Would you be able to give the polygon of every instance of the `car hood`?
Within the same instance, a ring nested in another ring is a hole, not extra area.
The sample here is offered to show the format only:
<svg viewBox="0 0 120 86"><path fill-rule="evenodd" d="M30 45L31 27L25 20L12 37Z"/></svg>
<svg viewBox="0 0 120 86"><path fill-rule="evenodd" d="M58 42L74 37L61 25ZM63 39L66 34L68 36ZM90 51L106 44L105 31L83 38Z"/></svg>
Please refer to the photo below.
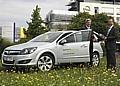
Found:
<svg viewBox="0 0 120 86"><path fill-rule="evenodd" d="M28 43L24 43L16 45L11 46L6 48L5 50L21 50L26 48L35 47L43 47L51 43L47 42L26 42Z"/></svg>

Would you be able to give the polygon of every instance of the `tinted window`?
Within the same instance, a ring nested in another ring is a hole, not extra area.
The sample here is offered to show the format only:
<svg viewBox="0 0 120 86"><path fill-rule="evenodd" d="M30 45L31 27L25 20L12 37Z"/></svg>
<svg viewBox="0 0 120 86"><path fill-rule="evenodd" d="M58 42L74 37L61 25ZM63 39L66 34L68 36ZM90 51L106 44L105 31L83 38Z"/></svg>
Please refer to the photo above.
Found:
<svg viewBox="0 0 120 86"><path fill-rule="evenodd" d="M117 45L117 49L116 47L117 52L120 52L120 44L119 43L115 44Z"/></svg>
<svg viewBox="0 0 120 86"><path fill-rule="evenodd" d="M82 31L82 41L89 41L90 31Z"/></svg>
<svg viewBox="0 0 120 86"><path fill-rule="evenodd" d="M73 34L71 35L70 36L66 38L67 43L70 43L75 42L75 39Z"/></svg>
<svg viewBox="0 0 120 86"><path fill-rule="evenodd" d="M57 41L57 42L61 39L70 34L72 33L70 32L63 34Z"/></svg>
<svg viewBox="0 0 120 86"><path fill-rule="evenodd" d="M82 40L82 35L79 33L77 33L75 34L76 38L76 42L81 42Z"/></svg>

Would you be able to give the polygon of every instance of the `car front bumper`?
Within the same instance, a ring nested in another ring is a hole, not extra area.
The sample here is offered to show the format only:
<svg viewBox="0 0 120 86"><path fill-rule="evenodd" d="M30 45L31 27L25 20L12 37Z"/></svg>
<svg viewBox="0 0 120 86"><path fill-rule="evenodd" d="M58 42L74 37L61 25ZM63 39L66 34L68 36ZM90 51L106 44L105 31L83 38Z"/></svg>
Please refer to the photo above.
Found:
<svg viewBox="0 0 120 86"><path fill-rule="evenodd" d="M33 66L37 65L37 63L36 54L30 54L26 55L2 55L2 65L5 66Z"/></svg>

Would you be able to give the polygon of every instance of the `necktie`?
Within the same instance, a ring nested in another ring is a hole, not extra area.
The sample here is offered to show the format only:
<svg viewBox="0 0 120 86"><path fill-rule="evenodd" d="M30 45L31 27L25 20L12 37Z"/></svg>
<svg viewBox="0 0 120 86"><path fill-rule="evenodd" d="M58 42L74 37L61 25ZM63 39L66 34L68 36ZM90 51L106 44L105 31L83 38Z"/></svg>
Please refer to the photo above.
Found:
<svg viewBox="0 0 120 86"><path fill-rule="evenodd" d="M109 35L110 31L112 28L109 28L108 32L107 33L107 37Z"/></svg>

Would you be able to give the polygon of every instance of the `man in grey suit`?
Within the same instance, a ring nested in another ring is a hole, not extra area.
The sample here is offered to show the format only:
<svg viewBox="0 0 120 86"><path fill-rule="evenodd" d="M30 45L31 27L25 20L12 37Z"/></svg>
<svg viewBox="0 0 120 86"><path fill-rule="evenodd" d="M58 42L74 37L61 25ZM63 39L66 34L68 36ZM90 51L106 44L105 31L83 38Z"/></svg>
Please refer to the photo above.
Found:
<svg viewBox="0 0 120 86"><path fill-rule="evenodd" d="M91 30L92 29L91 26L91 21L92 23L91 18L90 20L89 18L85 20L85 25L80 29L83 30Z"/></svg>
<svg viewBox="0 0 120 86"><path fill-rule="evenodd" d="M90 36L89 34L90 38L89 36L90 41L89 48L90 61L90 65L88 66L92 66L92 62L93 54L93 31L91 25L91 21L92 23L91 18L90 20L89 18L85 20L85 25L80 29L83 30L90 30Z"/></svg>
<svg viewBox="0 0 120 86"><path fill-rule="evenodd" d="M106 31L104 41L105 39L106 56L107 58L107 69L111 69L115 71L116 69L116 60L115 56L116 48L116 43L117 39L118 35L117 37L118 32L116 28L114 26L114 19L113 18L109 18L108 21L108 29Z"/></svg>

